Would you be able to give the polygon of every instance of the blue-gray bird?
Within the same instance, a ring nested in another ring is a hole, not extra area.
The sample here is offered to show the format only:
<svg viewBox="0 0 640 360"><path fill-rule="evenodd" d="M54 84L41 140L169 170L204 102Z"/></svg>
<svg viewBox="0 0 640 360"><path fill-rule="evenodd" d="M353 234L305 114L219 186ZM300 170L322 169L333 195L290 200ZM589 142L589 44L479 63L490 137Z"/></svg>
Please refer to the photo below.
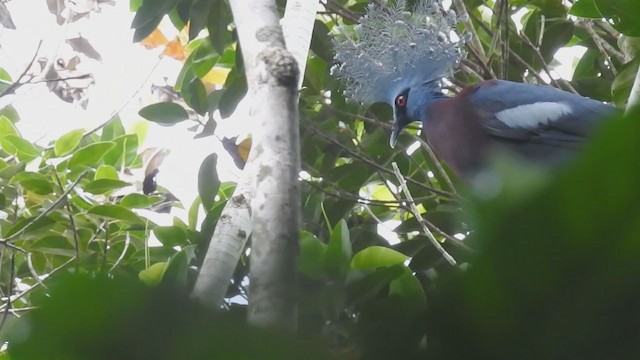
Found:
<svg viewBox="0 0 640 360"><path fill-rule="evenodd" d="M547 86L519 83L501 80L489 80L467 87L451 98L442 91L442 81L458 63L461 57L460 41L454 30L458 20L453 11L443 11L439 0L420 0L412 12L405 11L405 1L398 0L394 6L369 5L367 13L351 32L344 31L334 39L336 50L334 74L345 80L345 96L363 103L386 102L393 107L394 120L390 140L391 147L395 146L399 134L404 127L415 121L421 122L423 131L434 152L456 173L469 180L486 168L488 156L494 149L505 149L543 166L551 166L564 162L591 133L599 122L616 111L615 107L595 100Z"/></svg>

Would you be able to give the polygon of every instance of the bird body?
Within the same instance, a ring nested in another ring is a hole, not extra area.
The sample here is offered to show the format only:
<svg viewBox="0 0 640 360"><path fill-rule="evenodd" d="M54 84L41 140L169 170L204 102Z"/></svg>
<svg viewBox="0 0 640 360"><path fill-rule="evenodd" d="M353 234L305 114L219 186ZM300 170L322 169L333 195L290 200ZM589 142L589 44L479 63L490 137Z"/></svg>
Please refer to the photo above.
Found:
<svg viewBox="0 0 640 360"><path fill-rule="evenodd" d="M392 132L391 141L392 147L401 128L414 121L422 121L424 134L436 153L450 168L463 177L469 177L485 167L488 155L494 150L500 149L515 153L519 156L539 165L552 166L565 162L594 130L599 122L616 111L615 107L591 99L550 87L499 80L490 80L465 88L455 97L447 97L434 87L427 91L421 88L416 90L410 89L398 95L407 99L405 109L400 106L403 102L394 101L395 125Z"/></svg>
<svg viewBox="0 0 640 360"><path fill-rule="evenodd" d="M541 165L550 166L565 162L594 130L599 122L617 110L613 106L552 87L499 80L489 80L467 87L455 96L449 97L442 91L441 80L448 75L462 57L460 45L464 37L450 35L456 32L457 17L453 11L443 9L441 0L419 0L412 12L406 11L406 0L398 0L393 3L370 4L366 13L351 33L345 32L342 39L333 39L336 49L334 74L345 80L345 96L364 103L387 102L392 106L394 118L389 145L394 146L402 129L414 121L423 123L423 132L437 155L461 176L468 179L486 166L488 157L496 149L507 150Z"/></svg>

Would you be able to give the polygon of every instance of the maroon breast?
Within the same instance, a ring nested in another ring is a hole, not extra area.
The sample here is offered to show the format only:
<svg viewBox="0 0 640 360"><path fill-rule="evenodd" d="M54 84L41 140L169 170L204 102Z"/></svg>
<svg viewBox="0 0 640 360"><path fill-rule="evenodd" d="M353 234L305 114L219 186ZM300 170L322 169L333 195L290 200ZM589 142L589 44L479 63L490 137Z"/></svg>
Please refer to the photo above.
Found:
<svg viewBox="0 0 640 360"><path fill-rule="evenodd" d="M464 93L455 97L443 100L431 106L427 113L428 118L424 126L424 132L427 139L436 154L454 171L463 178L468 178L476 173L482 166L486 156L489 139L482 129L477 115L468 102L464 101Z"/></svg>

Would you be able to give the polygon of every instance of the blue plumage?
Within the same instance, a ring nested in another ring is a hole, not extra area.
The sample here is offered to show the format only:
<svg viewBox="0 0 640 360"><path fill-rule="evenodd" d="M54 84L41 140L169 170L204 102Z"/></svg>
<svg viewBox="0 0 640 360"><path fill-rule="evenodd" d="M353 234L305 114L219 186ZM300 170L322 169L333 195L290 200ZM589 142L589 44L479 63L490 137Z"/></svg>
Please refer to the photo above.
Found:
<svg viewBox="0 0 640 360"><path fill-rule="evenodd" d="M443 93L440 82L459 61L461 54L454 31L456 23L455 13L442 11L440 0L421 0L412 13L404 11L405 0L398 0L394 6L370 5L367 14L361 20L354 33L335 39L337 64L333 72L346 81L345 95L353 100L369 103L384 101L393 107L394 121L389 145L394 146L401 130L410 123L416 121L422 122L424 133L437 155L462 176L471 177L485 166L487 155L493 150L499 148L507 149L535 162L545 165L554 165L571 156L575 150L594 129L600 121L616 111L615 107L591 99L550 87L499 80L486 81L466 88L458 95L450 97Z"/></svg>
<svg viewBox="0 0 640 360"><path fill-rule="evenodd" d="M407 99L394 102L394 124L391 137L391 146L395 145L398 132L413 120L422 122L425 135L437 154L454 170L465 177L470 177L483 167L489 152L501 148L514 152L525 158L542 165L554 165L564 162L596 128L599 122L617 111L613 106L591 99L550 87L499 80L490 80L468 87L455 97L445 96L435 84L406 89L398 95L398 99Z"/></svg>

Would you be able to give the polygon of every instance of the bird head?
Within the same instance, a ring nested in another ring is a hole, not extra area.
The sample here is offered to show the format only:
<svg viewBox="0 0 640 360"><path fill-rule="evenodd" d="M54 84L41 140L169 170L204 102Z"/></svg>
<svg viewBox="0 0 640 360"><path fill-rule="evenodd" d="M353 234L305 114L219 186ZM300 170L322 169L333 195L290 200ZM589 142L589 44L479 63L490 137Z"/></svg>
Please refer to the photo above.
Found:
<svg viewBox="0 0 640 360"><path fill-rule="evenodd" d="M344 28L334 38L336 53L334 59L336 63L331 72L344 80L345 89L344 93L347 98L367 104L378 102L385 102L391 105L394 111L394 123L390 143L394 145L400 130L413 121L423 121L424 109L434 97L430 94L441 94L439 87L440 80L448 74L461 58L460 44L461 40L454 34L458 19L452 10L444 11L440 0L419 0L412 12L406 10L406 0L398 0L394 3L385 5L378 2L368 6L367 12L351 30Z"/></svg>
<svg viewBox="0 0 640 360"><path fill-rule="evenodd" d="M423 122L428 121L427 112L428 108L439 99L446 98L442 92L438 81L433 81L428 83L405 89L398 93L390 103L393 109L393 124L389 143L393 149L396 145L399 134L405 127L413 122Z"/></svg>

